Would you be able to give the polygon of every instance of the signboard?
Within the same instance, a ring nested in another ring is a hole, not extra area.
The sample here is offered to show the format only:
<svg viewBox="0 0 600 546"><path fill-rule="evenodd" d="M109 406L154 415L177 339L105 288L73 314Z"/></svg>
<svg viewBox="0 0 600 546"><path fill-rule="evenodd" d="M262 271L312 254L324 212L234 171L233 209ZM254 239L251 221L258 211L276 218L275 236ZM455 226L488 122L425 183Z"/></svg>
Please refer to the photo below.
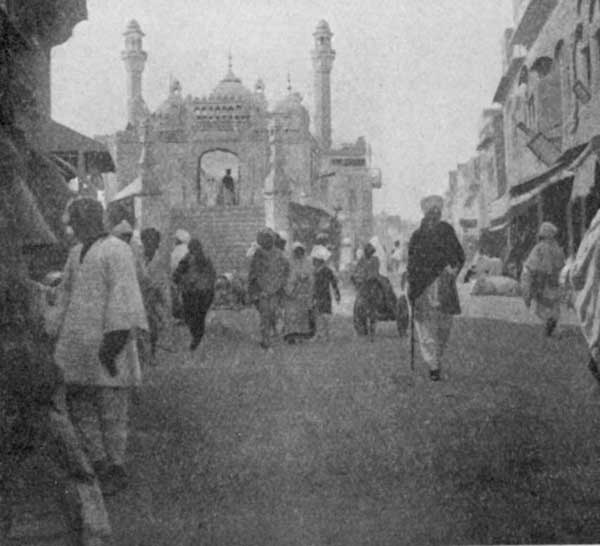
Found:
<svg viewBox="0 0 600 546"><path fill-rule="evenodd" d="M527 146L534 155L547 166L553 165L559 157L561 152L556 145L541 133L537 133L527 144Z"/></svg>
<svg viewBox="0 0 600 546"><path fill-rule="evenodd" d="M578 100L583 104L587 104L591 99L591 95L587 87L578 79L573 86L573 91Z"/></svg>

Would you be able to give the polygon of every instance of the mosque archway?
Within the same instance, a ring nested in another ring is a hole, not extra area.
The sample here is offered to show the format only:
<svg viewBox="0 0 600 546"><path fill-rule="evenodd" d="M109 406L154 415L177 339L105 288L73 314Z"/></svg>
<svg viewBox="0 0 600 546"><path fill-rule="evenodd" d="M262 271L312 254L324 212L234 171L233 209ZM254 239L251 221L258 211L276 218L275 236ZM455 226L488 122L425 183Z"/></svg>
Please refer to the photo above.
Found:
<svg viewBox="0 0 600 546"><path fill-rule="evenodd" d="M197 180L197 200L201 205L210 207L238 205L240 201L240 161L238 155L230 150L217 148L203 152L198 159Z"/></svg>

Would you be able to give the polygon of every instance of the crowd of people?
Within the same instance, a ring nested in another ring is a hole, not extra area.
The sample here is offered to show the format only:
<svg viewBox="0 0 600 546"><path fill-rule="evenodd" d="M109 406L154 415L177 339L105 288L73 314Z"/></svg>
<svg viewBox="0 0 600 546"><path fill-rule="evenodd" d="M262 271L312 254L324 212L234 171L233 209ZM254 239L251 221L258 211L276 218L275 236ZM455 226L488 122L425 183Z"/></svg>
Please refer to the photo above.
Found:
<svg viewBox="0 0 600 546"><path fill-rule="evenodd" d="M93 199L81 198L70 204L65 218L77 242L71 247L60 283L51 290L54 313L46 317L45 329L54 346L54 362L62 374L51 400L56 416L60 417L65 445L71 442L76 476L83 480L98 480L105 494L114 494L128 485L124 462L127 445L129 404L132 391L141 384L143 365L154 362L161 335L174 318L188 326L191 339L189 348L193 352L203 341L207 314L214 299L217 274L200 241L184 230L177 230L168 273L159 258L161 235L154 227L141 230L139 246L133 241L134 229L125 219L107 232L102 205ZM322 240L309 249L300 241L292 242L288 251L288 235L267 228L260 230L249 252L246 303L255 307L259 314L260 346L268 351L278 338L294 345L309 340L329 340L333 298L340 303L340 292L336 275L330 265L331 253ZM407 286L406 295L411 311L411 322L432 382L442 379L443 360L454 316L462 312L455 282L466 257L452 225L442 220L443 198L431 195L420 202L424 218L408 243ZM537 243L524 263L522 279L525 301L544 322L547 335L552 335L560 318L560 271L576 293L575 306L590 352L589 369L600 383L600 307L597 296L600 288L600 216L598 212L573 259L565 266L565 255L556 240L557 228L547 221L540 226ZM372 303L377 292L384 301L393 289L381 272L381 264L375 244L366 243L353 275L358 298ZM80 449L74 444L69 419L78 434Z"/></svg>
<svg viewBox="0 0 600 546"><path fill-rule="evenodd" d="M340 294L336 277L327 263L331 256L330 251L322 244L316 244L308 255L304 244L297 241L291 245L291 255L286 255L287 235L265 228L257 234L256 243L249 252L248 299L258 310L260 318L260 346L268 350L278 336L282 336L285 341L291 344L297 343L311 338L329 340L329 316L332 312L331 292L333 291L336 301L340 302Z"/></svg>

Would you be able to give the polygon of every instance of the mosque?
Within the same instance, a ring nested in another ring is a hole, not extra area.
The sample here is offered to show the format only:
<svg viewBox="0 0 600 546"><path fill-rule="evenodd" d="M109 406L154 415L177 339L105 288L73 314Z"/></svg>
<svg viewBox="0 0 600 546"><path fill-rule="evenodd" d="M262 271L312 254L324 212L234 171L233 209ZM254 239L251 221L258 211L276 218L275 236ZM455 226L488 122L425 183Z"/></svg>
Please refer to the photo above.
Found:
<svg viewBox="0 0 600 546"><path fill-rule="evenodd" d="M320 21L313 34L314 106L313 123L300 95L288 85L288 94L271 109L265 96L265 83L259 78L251 91L233 72L231 56L227 73L207 97L184 96L179 81L171 80L168 97L153 113L143 100L142 79L147 54L143 49L144 34L136 20L131 20L124 33L125 47L121 55L127 74L127 125L125 130L101 138L109 149L116 165L116 173L106 185L106 199L113 214L127 214L137 228L154 226L165 235L183 227L199 238L221 272L242 268L247 248L258 230L266 225L278 231L286 230L291 238L312 245L317 234L326 232L341 268L350 261L356 249L370 238L373 228L372 189L381 187L380 171L371 167L370 147L362 136L352 143L331 146L331 75L335 54L332 44L332 33L327 22Z"/></svg>

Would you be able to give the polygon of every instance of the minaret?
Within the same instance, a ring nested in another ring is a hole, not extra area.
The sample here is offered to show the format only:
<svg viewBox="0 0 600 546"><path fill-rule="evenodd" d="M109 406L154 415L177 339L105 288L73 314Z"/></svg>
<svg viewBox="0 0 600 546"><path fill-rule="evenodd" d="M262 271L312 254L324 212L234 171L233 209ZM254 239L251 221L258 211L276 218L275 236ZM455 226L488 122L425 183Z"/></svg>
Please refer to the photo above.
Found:
<svg viewBox="0 0 600 546"><path fill-rule="evenodd" d="M143 108L142 89L142 75L147 57L147 53L142 48L142 39L144 34L136 20L131 20L123 34L125 38L125 49L121 52L121 57L125 63L125 67L127 72L127 108L128 122L134 126L139 123L140 106Z"/></svg>
<svg viewBox="0 0 600 546"><path fill-rule="evenodd" d="M312 56L314 73L314 105L315 109L314 118L315 136L325 151L331 148L331 99L330 76L335 55L335 50L332 49L331 42L332 33L327 22L321 19L313 35L315 40L315 47L312 52Z"/></svg>

